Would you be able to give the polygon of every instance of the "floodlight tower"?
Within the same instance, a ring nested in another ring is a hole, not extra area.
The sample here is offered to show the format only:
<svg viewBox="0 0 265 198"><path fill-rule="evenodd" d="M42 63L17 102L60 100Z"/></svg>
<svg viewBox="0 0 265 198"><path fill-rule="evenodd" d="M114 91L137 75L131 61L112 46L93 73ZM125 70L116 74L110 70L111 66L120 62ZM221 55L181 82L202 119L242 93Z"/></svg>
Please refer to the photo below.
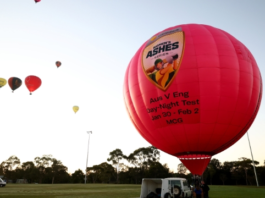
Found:
<svg viewBox="0 0 265 198"><path fill-rule="evenodd" d="M258 178L257 179L256 169L254 161L254 159L253 155L250 141L248 133L248 132L247 130L247 135L250 149L252 160L254 171L256 181L257 187L259 187Z"/></svg>
<svg viewBox="0 0 265 198"><path fill-rule="evenodd" d="M87 131L88 135L88 141L87 154L86 166L85 171L85 183L86 185L87 177L87 171L86 173L88 162L89 148L90 134L92 134L92 131Z"/></svg>

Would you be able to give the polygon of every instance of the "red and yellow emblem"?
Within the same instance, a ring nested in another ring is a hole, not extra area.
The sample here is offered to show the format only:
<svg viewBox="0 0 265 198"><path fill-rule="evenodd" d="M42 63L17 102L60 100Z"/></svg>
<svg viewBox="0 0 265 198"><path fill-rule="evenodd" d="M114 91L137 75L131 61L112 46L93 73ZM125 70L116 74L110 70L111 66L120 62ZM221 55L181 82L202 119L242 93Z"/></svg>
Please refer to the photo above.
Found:
<svg viewBox="0 0 265 198"><path fill-rule="evenodd" d="M150 81L159 88L165 92L176 76L179 70L184 50L184 46L185 40L184 33L180 27L175 29L163 32L158 35L152 37L147 43L142 55L142 66L145 74Z"/></svg>

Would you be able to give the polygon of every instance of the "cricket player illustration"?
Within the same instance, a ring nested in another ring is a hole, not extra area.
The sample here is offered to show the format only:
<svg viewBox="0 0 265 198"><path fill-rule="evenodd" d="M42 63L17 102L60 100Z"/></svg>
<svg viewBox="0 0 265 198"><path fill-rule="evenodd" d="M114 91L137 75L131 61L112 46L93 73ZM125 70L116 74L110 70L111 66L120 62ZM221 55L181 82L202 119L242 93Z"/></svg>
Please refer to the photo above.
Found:
<svg viewBox="0 0 265 198"><path fill-rule="evenodd" d="M156 59L153 66L145 70L146 74L157 84L163 88L165 88L174 76L175 72L178 71L179 67L177 63L178 55L179 54L176 54L172 56L168 56L164 59Z"/></svg>

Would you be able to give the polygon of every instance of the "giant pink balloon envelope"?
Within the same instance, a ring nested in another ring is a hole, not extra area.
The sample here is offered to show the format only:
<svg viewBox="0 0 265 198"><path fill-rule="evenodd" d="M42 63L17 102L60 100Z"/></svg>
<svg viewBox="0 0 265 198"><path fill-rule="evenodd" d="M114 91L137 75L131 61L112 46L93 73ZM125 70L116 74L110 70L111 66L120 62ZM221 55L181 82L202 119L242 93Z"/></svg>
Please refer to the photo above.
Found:
<svg viewBox="0 0 265 198"><path fill-rule="evenodd" d="M255 59L247 47L231 35L224 31L207 25L191 24L186 24L169 28L157 34L146 41L136 53L129 64L125 76L123 93L126 108L132 122L142 137L154 146L163 151L179 158L188 169L194 174L201 175L207 166L212 156L228 148L240 139L246 132L253 122L258 112L262 96L262 78Z"/></svg>

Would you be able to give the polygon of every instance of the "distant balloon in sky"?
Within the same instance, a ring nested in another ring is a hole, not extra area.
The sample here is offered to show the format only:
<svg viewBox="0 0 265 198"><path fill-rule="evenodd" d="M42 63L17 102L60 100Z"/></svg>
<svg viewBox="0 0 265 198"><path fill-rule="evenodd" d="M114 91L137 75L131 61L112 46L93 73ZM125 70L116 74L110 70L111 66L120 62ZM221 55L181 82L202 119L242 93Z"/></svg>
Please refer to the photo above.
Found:
<svg viewBox="0 0 265 198"><path fill-rule="evenodd" d="M8 83L10 87L13 91L11 92L13 92L17 89L22 85L22 83L21 79L20 79L16 77L11 77L10 79L9 77Z"/></svg>
<svg viewBox="0 0 265 198"><path fill-rule="evenodd" d="M34 0L36 4L37 3L41 1L42 0Z"/></svg>
<svg viewBox="0 0 265 198"><path fill-rule="evenodd" d="M0 78L0 88L1 88L6 85L7 82L6 79L2 78Z"/></svg>
<svg viewBox="0 0 265 198"><path fill-rule="evenodd" d="M31 76L26 77L25 79L25 83L27 87L30 92L30 95L41 86L41 82L42 83L40 78L36 76L31 75Z"/></svg>
<svg viewBox="0 0 265 198"><path fill-rule="evenodd" d="M60 61L56 61L56 65L58 69L61 65L61 62Z"/></svg>
<svg viewBox="0 0 265 198"><path fill-rule="evenodd" d="M193 24L186 24L169 28L154 35L143 44L129 63L125 76L123 94L126 107L130 118L135 127L143 137L154 146L163 151L179 158L182 162L193 174L202 175L212 156L225 150L235 143L245 134L252 124L259 110L262 96L262 77L255 59L247 47L227 32L207 25Z"/></svg>
<svg viewBox="0 0 265 198"><path fill-rule="evenodd" d="M78 106L74 106L73 109L74 112L76 113L79 109L79 107Z"/></svg>

